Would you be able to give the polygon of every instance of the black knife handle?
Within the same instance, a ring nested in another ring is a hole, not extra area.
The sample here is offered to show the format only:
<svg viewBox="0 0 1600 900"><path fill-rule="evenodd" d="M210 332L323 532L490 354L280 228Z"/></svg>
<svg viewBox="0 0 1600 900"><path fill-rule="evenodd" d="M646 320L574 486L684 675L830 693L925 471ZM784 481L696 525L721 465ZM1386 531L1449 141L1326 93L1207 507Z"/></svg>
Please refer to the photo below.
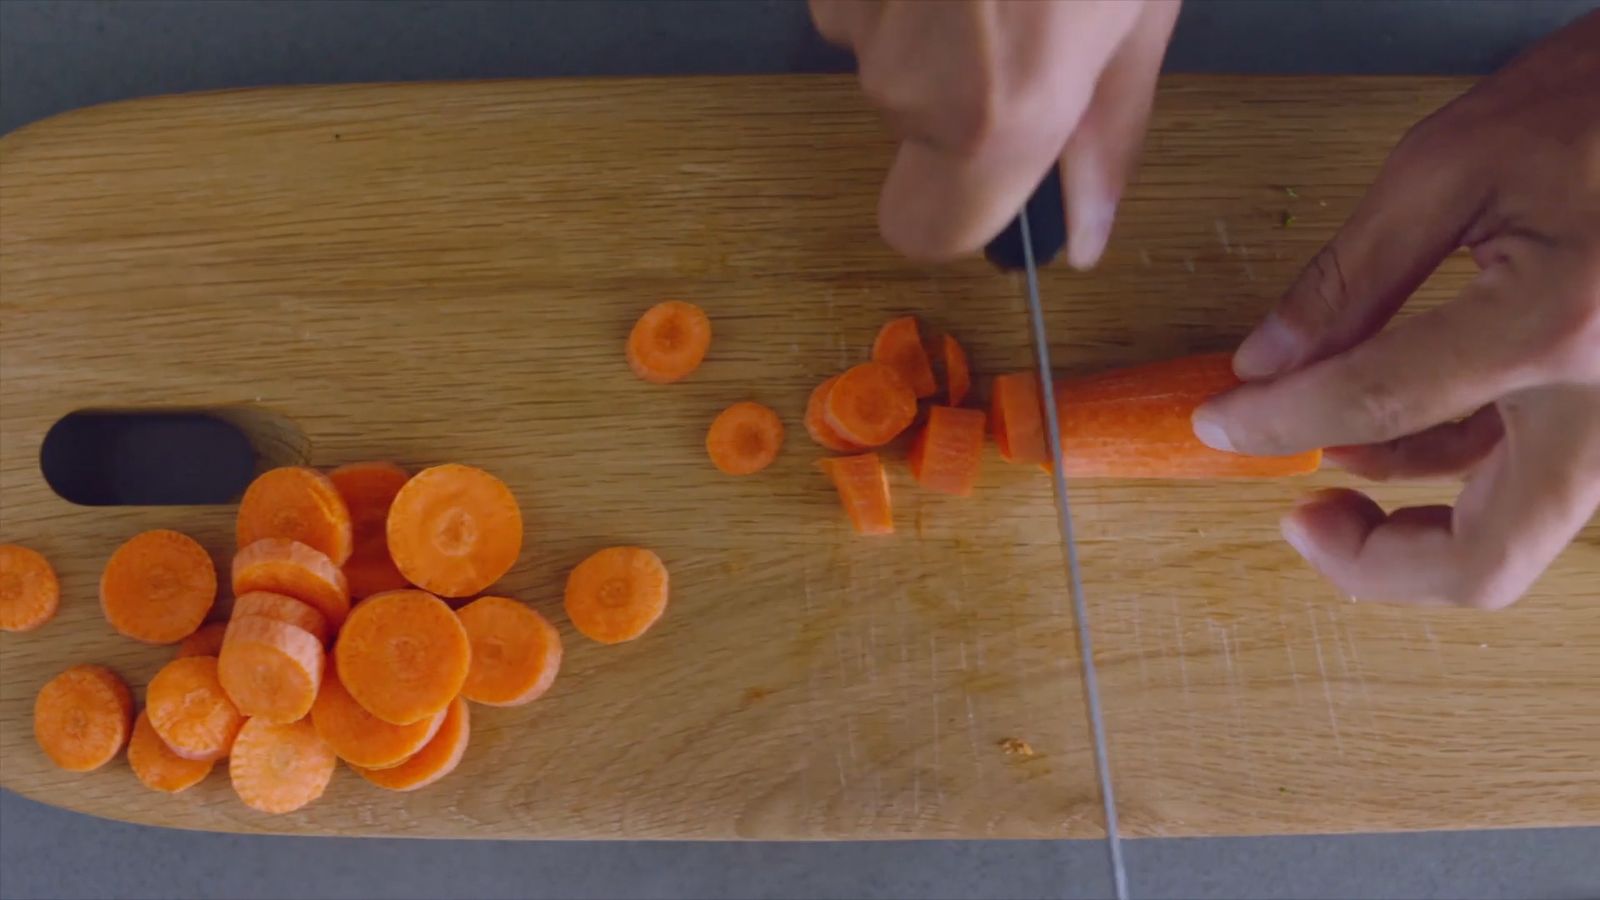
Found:
<svg viewBox="0 0 1600 900"><path fill-rule="evenodd" d="M1066 245L1067 227L1060 171L1060 166L1051 167L1043 182L1037 187L1025 205L1030 227L1034 258L1037 266L1042 267L1052 261ZM1020 221L1015 219L985 247L985 257L994 265L1003 270L1019 270L1025 268Z"/></svg>

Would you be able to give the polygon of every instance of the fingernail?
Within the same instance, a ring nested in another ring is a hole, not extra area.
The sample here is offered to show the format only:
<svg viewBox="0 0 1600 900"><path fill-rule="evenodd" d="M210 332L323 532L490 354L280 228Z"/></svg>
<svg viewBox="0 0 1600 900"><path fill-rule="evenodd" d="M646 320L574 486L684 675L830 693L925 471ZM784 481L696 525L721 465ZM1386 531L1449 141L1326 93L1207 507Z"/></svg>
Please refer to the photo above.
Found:
<svg viewBox="0 0 1600 900"><path fill-rule="evenodd" d="M1285 541L1291 545L1298 554L1309 561L1312 557L1313 546L1309 536L1293 518L1286 518L1280 524L1280 530Z"/></svg>
<svg viewBox="0 0 1600 900"><path fill-rule="evenodd" d="M1194 413L1192 420L1192 427L1195 435L1201 442L1214 449L1227 452L1234 452L1234 447L1218 416L1203 407Z"/></svg>
<svg viewBox="0 0 1600 900"><path fill-rule="evenodd" d="M1277 314L1271 314L1248 336L1235 353L1233 365L1236 373L1245 380L1270 377L1285 369L1295 361L1300 351L1300 338Z"/></svg>
<svg viewBox="0 0 1600 900"><path fill-rule="evenodd" d="M1108 243L1116 212L1116 200L1110 196L1098 195L1097 187L1077 191L1069 199L1069 236L1067 255L1069 265L1081 271L1090 269L1099 261Z"/></svg>

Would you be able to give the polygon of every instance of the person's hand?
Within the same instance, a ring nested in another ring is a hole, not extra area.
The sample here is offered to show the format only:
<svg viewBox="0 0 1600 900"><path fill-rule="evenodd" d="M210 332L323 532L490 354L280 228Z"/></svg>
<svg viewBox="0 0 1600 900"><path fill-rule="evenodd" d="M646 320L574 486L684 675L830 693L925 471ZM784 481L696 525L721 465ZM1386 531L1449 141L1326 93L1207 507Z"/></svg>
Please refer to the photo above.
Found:
<svg viewBox="0 0 1600 900"><path fill-rule="evenodd" d="M1196 411L1195 433L1211 446L1255 454L1290 453L1328 445L1333 462L1358 475L1378 479L1466 475L1456 506L1403 509L1387 514L1357 491L1327 491L1309 498L1282 522L1287 540L1340 589L1357 598L1498 609L1515 602L1600 507L1600 12L1576 22L1414 128L1398 146L1353 215L1290 288L1278 307L1238 349L1233 365L1249 383ZM1446 255L1469 247L1481 273L1452 302L1381 330Z"/></svg>
<svg viewBox="0 0 1600 900"><path fill-rule="evenodd" d="M855 52L862 91L883 113L902 143L883 187L878 214L882 235L891 246L913 259L942 260L976 252L1014 217L1052 165L1061 161L1069 228L1068 261L1077 268L1091 267L1104 251L1121 193L1141 147L1161 62L1178 10L1178 0L809 0L813 20L824 37Z"/></svg>

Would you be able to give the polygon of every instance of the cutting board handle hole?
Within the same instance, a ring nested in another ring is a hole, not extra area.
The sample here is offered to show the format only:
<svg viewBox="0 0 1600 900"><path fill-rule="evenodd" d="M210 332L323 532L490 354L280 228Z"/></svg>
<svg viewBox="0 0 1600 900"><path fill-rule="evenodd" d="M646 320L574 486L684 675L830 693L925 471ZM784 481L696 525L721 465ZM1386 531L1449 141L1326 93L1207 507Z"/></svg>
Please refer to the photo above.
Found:
<svg viewBox="0 0 1600 900"><path fill-rule="evenodd" d="M68 502L88 506L209 505L234 503L257 473L276 466L301 464L309 457L309 441L288 418L249 405L207 409L136 409L75 411L56 422L47 433L40 450L41 474L54 492Z"/></svg>

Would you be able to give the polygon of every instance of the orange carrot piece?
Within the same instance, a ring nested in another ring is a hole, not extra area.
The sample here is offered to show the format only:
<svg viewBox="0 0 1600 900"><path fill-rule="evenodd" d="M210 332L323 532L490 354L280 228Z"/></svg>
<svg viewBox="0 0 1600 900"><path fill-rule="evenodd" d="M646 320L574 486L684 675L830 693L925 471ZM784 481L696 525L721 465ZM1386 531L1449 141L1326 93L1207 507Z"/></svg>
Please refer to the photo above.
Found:
<svg viewBox="0 0 1600 900"><path fill-rule="evenodd" d="M559 633L544 617L526 605L509 598L486 595L457 610L472 647L471 662L461 694L469 700L493 706L516 706L528 703L543 695L554 682L562 660L562 648Z"/></svg>
<svg viewBox="0 0 1600 900"><path fill-rule="evenodd" d="M877 453L867 453L858 455L823 459L820 464L835 486L841 501L856 533L864 535L892 534L894 530L891 501L887 474Z"/></svg>
<svg viewBox="0 0 1600 900"><path fill-rule="evenodd" d="M1064 472L1068 477L1196 479L1270 478L1307 474L1320 467L1321 451L1274 457L1256 457L1214 450L1201 443L1192 432L1191 415L1204 401L1240 385L1229 354L1207 354L1148 364L1057 382L1058 414L1063 434Z"/></svg>
<svg viewBox="0 0 1600 900"><path fill-rule="evenodd" d="M236 530L237 548L243 549L262 539L279 538L297 541L315 549L329 557L337 565L342 565L352 553L352 526L349 512L341 496L328 477L313 469L305 467L282 467L270 470L257 477L247 489L239 505Z"/></svg>
<svg viewBox="0 0 1600 900"><path fill-rule="evenodd" d="M349 612L350 596L343 571L328 556L309 546L286 538L267 538L255 542L240 550L233 559L231 575L232 588L237 598L253 592L265 592L287 596L312 606L327 620L327 628L336 630Z"/></svg>
<svg viewBox="0 0 1600 900"><path fill-rule="evenodd" d="M204 761L220 759L228 755L244 719L225 691L218 677L218 658L197 656L176 659L166 664L153 678L146 689L146 711L156 732L172 751L183 758Z"/></svg>
<svg viewBox="0 0 1600 900"><path fill-rule="evenodd" d="M339 679L336 664L330 664L326 669L321 687L311 711L311 719L316 730L338 757L355 766L374 769L388 768L402 763L421 750L438 731L446 715L444 711L407 725L395 725L381 720L366 710L352 697Z"/></svg>
<svg viewBox="0 0 1600 900"><path fill-rule="evenodd" d="M288 724L309 714L322 680L325 654L322 642L305 630L282 621L253 615L236 616L231 622L218 660L218 677L227 695L242 715L278 724Z"/></svg>
<svg viewBox="0 0 1600 900"><path fill-rule="evenodd" d="M451 702L436 735L417 753L398 765L383 769L353 767L358 774L373 784L395 791L408 791L418 789L434 783L456 769L464 755L470 738L470 718L467 704L463 698L457 696Z"/></svg>
<svg viewBox="0 0 1600 900"><path fill-rule="evenodd" d="M669 575L664 563L654 552L640 547L618 546L598 550L573 568L565 585L564 605L570 620L581 633L598 642L612 644L633 640L645 633L665 612L669 594Z"/></svg>
<svg viewBox="0 0 1600 900"><path fill-rule="evenodd" d="M238 734L229 766L230 777L236 793L247 806L258 811L271 814L287 813L302 808L322 795L333 774L337 760L332 750L318 734L307 718L288 724L276 724L254 718L245 722Z"/></svg>
<svg viewBox="0 0 1600 900"><path fill-rule="evenodd" d="M383 721L403 726L433 716L445 708L462 687L470 665L471 647L466 631L451 608L435 596L419 590L400 590L372 596L355 608L340 633L335 648L336 665L343 685L361 706Z"/></svg>
<svg viewBox="0 0 1600 900"><path fill-rule="evenodd" d="M505 574L516 563L523 540L523 520L515 497L501 480L480 469L455 463L424 469L408 481L394 499L386 525L388 545L396 565L407 580L425 590L444 597L465 597L479 593Z"/></svg>
<svg viewBox="0 0 1600 900"><path fill-rule="evenodd" d="M386 522L394 497L411 476L402 467L390 462L351 463L333 470L327 475L344 500L352 521L353 551L343 566L351 598L357 600L376 593L406 588L409 584L393 562L388 549Z"/></svg>
<svg viewBox="0 0 1600 900"><path fill-rule="evenodd" d="M942 338L942 353L946 375L948 406L959 407L970 391L971 387L971 376L969 363L964 349L954 337L946 333Z"/></svg>
<svg viewBox="0 0 1600 900"><path fill-rule="evenodd" d="M826 449L838 452L850 453L859 452L865 448L841 437L827 421L825 415L826 398L840 377L836 375L827 379L817 386L809 396L804 416L804 424L811 438Z"/></svg>
<svg viewBox="0 0 1600 900"><path fill-rule="evenodd" d="M699 367L709 349L712 335L710 321L702 309L693 304L681 301L667 301L654 305L638 319L629 336L626 346L626 358L634 374L646 381L659 384L673 383L687 377Z"/></svg>
<svg viewBox="0 0 1600 900"><path fill-rule="evenodd" d="M871 360L891 367L913 391L917 399L930 396L937 392L937 382L915 316L904 316L886 322L877 335L871 351Z"/></svg>
<svg viewBox="0 0 1600 900"><path fill-rule="evenodd" d="M706 449L713 463L723 473L731 475L747 475L761 471L774 461L783 443L784 429L782 421L773 410L760 404L746 401L727 406L713 421L706 436Z"/></svg>
<svg viewBox="0 0 1600 900"><path fill-rule="evenodd" d="M151 789L167 793L178 793L202 781L213 769L215 761L190 760L174 754L155 731L147 712L141 712L135 722L127 750L127 756L130 767L140 782Z"/></svg>
<svg viewBox="0 0 1600 900"><path fill-rule="evenodd" d="M128 738L132 723L132 695L123 680L104 666L81 664L70 667L47 682L36 695L34 707L34 732L37 743L55 765L67 771L84 772L99 768L116 756Z"/></svg>
<svg viewBox="0 0 1600 900"><path fill-rule="evenodd" d="M331 636L330 628L326 617L312 605L289 596L265 591L249 591L236 597L232 614L233 621L251 617L260 617L288 624L310 633L320 644L326 644Z"/></svg>
<svg viewBox="0 0 1600 900"><path fill-rule="evenodd" d="M215 567L207 552L192 538L172 530L152 530L133 536L113 553L102 574L99 593L103 613L113 628L121 634L145 642L159 644L176 643L192 633L203 623L218 594Z"/></svg>
<svg viewBox="0 0 1600 900"><path fill-rule="evenodd" d="M941 406L935 406L930 410L927 424L919 433L909 458L911 472L922 486L931 490L962 496L970 496L980 470L985 433L986 417L982 411Z"/></svg>
<svg viewBox="0 0 1600 900"><path fill-rule="evenodd" d="M827 395L824 405L824 418L837 434L846 440L864 447L875 447L890 442L914 421L917 411L916 398L912 390L892 368L881 363L867 362L853 367L840 375Z"/></svg>
<svg viewBox="0 0 1600 900"><path fill-rule="evenodd" d="M1049 457L1044 431L1037 378L1031 371L997 376L992 383L989 418L990 426L1002 458L1013 463L1045 463Z"/></svg>
<svg viewBox="0 0 1600 900"><path fill-rule="evenodd" d="M217 656L220 651L227 626L227 622L211 622L203 625L183 640L180 644L175 658L202 656Z"/></svg>
<svg viewBox="0 0 1600 900"><path fill-rule="evenodd" d="M59 609L60 589L56 573L44 556L32 549L14 544L2 544L0 548L0 631L21 632L34 630L53 618Z"/></svg>

